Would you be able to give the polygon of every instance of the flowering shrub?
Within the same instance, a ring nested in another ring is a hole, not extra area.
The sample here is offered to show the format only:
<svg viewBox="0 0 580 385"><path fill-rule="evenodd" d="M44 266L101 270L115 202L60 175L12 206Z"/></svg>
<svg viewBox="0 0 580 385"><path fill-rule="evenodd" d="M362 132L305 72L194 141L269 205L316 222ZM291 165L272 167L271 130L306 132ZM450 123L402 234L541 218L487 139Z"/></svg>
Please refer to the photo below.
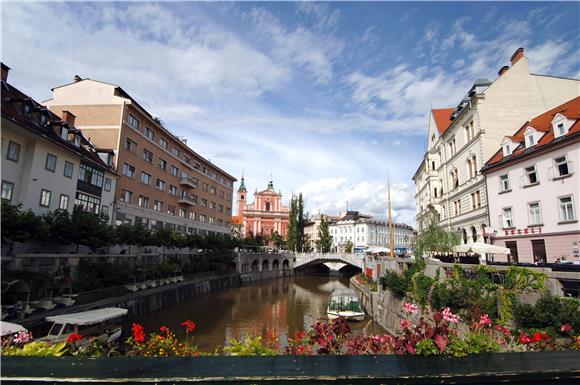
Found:
<svg viewBox="0 0 580 385"><path fill-rule="evenodd" d="M145 335L144 329L141 325L133 323L132 328L133 335L127 339L127 343L131 348L127 355L133 356L154 357L179 356L197 356L201 355L196 346L187 341L183 342L179 342L173 332L167 326L160 326L160 333L153 333L148 336ZM186 322L182 323L186 328L186 333L195 328L195 324Z"/></svg>
<svg viewBox="0 0 580 385"><path fill-rule="evenodd" d="M285 353L287 355L312 355L313 351L310 342L309 335L304 331L297 331L292 338L288 338L288 345L286 346Z"/></svg>

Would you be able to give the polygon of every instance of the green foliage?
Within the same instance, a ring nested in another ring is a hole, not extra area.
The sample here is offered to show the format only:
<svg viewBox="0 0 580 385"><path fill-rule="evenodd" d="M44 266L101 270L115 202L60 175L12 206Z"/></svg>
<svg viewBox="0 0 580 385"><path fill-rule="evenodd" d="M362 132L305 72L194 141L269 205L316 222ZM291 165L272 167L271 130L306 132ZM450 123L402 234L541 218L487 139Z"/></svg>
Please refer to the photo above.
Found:
<svg viewBox="0 0 580 385"><path fill-rule="evenodd" d="M110 245L114 240L113 236L114 232L112 228L108 223L108 217L103 214L96 214L84 211L81 206L75 206L71 216L71 229L75 229L68 234L72 244L77 244L77 251L79 245L84 245L95 251L97 248Z"/></svg>
<svg viewBox="0 0 580 385"><path fill-rule="evenodd" d="M63 342L55 344L50 344L46 342L42 341L35 341L26 344L21 348L15 346L11 346L6 348L2 350L2 355L9 356L32 356L55 357L60 357L67 353L68 349L67 342Z"/></svg>
<svg viewBox="0 0 580 385"><path fill-rule="evenodd" d="M434 340L429 338L430 339L425 339L418 342L417 343L415 347L417 355L426 356L436 355L439 354L439 349L435 343Z"/></svg>
<svg viewBox="0 0 580 385"><path fill-rule="evenodd" d="M238 340L233 338L228 341L228 346L224 347L224 351L230 355L235 356L254 356L277 355L278 351L269 343L263 343L261 336L252 337L246 336L244 340Z"/></svg>
<svg viewBox="0 0 580 385"><path fill-rule="evenodd" d="M528 329L535 328L539 329L544 328L551 328L557 331L562 324L570 324L574 330L580 330L580 300L573 298L563 298L555 297L547 294L538 300L535 305L523 304L517 304L514 309L514 319L518 328Z"/></svg>
<svg viewBox="0 0 580 385"><path fill-rule="evenodd" d="M353 251L354 246L353 242L349 240L346 244L345 247L345 252L348 253L352 253Z"/></svg>
<svg viewBox="0 0 580 385"><path fill-rule="evenodd" d="M454 335L450 335L450 342L446 348L445 353L454 357L466 357L469 353L469 346L467 342Z"/></svg>
<svg viewBox="0 0 580 385"><path fill-rule="evenodd" d="M477 332L468 332L464 338L464 342L467 346L467 352L470 354L478 354L483 353L496 352L500 351L501 347L499 343L491 336L489 334Z"/></svg>
<svg viewBox="0 0 580 385"><path fill-rule="evenodd" d="M276 247L279 249L280 249L284 248L286 243L281 235L280 235L277 231L272 234L271 239Z"/></svg>
<svg viewBox="0 0 580 385"><path fill-rule="evenodd" d="M303 251L305 244L305 240L304 229L307 218L304 213L304 204L301 192L297 197L293 196L291 200L291 204L289 216L289 221L287 235L287 244L288 250L296 251L300 252Z"/></svg>
<svg viewBox="0 0 580 385"><path fill-rule="evenodd" d="M400 298L404 298L407 293L411 290L411 281L413 276L424 269L425 265L423 262L417 262L410 265L409 268L404 271L402 275L399 274L393 271L387 270L385 274L379 279L379 283L380 283L383 290L390 289L394 293L396 297Z"/></svg>
<svg viewBox="0 0 580 385"><path fill-rule="evenodd" d="M74 284L74 290L80 292L93 290L100 288L109 287L128 283L134 272L132 268L127 264L116 264L110 263L104 260L100 260L96 262L91 262L81 258L78 268L78 274Z"/></svg>
<svg viewBox="0 0 580 385"><path fill-rule="evenodd" d="M413 275L412 280L412 288L413 296L417 303L424 307L428 304L429 301L430 291L436 280L427 276L421 273Z"/></svg>
<svg viewBox="0 0 580 385"><path fill-rule="evenodd" d="M329 231L329 225L324 216L322 214L321 219L319 233L319 239L318 243L320 252L325 253L330 252L332 244L332 237Z"/></svg>
<svg viewBox="0 0 580 385"><path fill-rule="evenodd" d="M431 252L451 252L454 246L458 245L460 241L460 237L455 233L445 231L442 227L438 225L434 219L426 219L427 225L417 236L415 242L415 255L418 257L425 257L425 254Z"/></svg>
<svg viewBox="0 0 580 385"><path fill-rule="evenodd" d="M524 291L543 290L546 277L544 273L532 271L533 270L515 266L510 266L505 275L504 287L507 289L511 289L519 291Z"/></svg>
<svg viewBox="0 0 580 385"><path fill-rule="evenodd" d="M23 242L31 242L44 239L48 232L48 227L44 221L33 213L30 209L26 210L22 210L22 202L12 206L7 200L2 200L1 205L1 235L2 243Z"/></svg>

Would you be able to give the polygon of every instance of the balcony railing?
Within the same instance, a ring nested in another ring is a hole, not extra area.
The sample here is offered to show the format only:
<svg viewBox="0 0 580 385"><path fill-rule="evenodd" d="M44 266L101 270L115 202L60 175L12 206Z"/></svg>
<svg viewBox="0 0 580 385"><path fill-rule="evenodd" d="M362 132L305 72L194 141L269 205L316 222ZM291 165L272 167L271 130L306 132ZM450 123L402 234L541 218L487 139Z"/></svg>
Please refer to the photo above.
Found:
<svg viewBox="0 0 580 385"><path fill-rule="evenodd" d="M193 188L197 188L198 184L197 180L194 180L196 179L190 177L182 176L180 179L180 184L189 186Z"/></svg>
<svg viewBox="0 0 580 385"><path fill-rule="evenodd" d="M192 197L185 195L179 196L178 203L193 206L197 204L197 203Z"/></svg>

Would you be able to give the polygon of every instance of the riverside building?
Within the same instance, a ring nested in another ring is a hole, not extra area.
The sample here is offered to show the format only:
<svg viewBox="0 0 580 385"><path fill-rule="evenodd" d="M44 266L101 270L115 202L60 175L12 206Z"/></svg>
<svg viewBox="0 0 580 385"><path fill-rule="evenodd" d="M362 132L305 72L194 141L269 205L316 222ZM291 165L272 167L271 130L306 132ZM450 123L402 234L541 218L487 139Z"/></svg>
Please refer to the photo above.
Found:
<svg viewBox="0 0 580 385"><path fill-rule="evenodd" d="M579 259L580 226L577 213L580 194L580 179L575 169L580 163L580 96L526 122L512 135L504 137L501 146L481 170L486 178L487 191L490 197L489 204L490 223L494 230L493 243L510 249L509 262L554 263L557 259L570 261Z"/></svg>
<svg viewBox="0 0 580 385"><path fill-rule="evenodd" d="M116 223L142 223L149 227L169 227L181 232L204 234L230 234L231 228L233 182L235 178L188 147L185 139L178 138L167 129L159 119L154 117L118 85L75 76L74 82L53 89L53 98L43 103L52 111L59 114L66 110L75 113L80 131L100 147L111 148L116 155L114 165L120 175L116 190Z"/></svg>
<svg viewBox="0 0 580 385"><path fill-rule="evenodd" d="M511 56L511 67L505 66L500 69L498 78L492 82L485 79L478 79L455 109L431 110L427 150L419 167L413 177L416 187L417 222L420 230L430 218L448 230L457 232L461 237L463 243L489 241L489 221L488 200L484 178L480 171L482 164L494 154L505 135L510 135L514 127L518 127L535 116L553 108L579 95L580 82L576 80L530 73L528 60L524 55L524 49L520 48Z"/></svg>
<svg viewBox="0 0 580 385"><path fill-rule="evenodd" d="M61 110L58 116L36 101L13 86L8 81L9 67L2 63L2 73L1 82L2 92L1 115L2 179L1 183L2 199L12 204L22 203L24 209L29 209L38 215L59 209L72 211L75 206L80 206L86 211L106 214L112 223L114 216L113 204L117 176L112 167L114 160L113 151L95 146L75 125L75 115L67 110Z"/></svg>

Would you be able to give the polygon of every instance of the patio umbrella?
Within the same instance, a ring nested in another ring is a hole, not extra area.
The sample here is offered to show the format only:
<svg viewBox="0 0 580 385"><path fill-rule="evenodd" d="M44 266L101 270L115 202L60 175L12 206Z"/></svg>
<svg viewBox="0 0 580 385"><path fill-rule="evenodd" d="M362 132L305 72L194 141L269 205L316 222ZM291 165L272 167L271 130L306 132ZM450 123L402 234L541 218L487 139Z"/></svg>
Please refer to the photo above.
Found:
<svg viewBox="0 0 580 385"><path fill-rule="evenodd" d="M510 253L510 249L503 247L489 244L480 242L476 242L469 244L464 244L456 246L453 249L454 252L460 253L464 253L473 252L479 254L502 254L506 255Z"/></svg>

